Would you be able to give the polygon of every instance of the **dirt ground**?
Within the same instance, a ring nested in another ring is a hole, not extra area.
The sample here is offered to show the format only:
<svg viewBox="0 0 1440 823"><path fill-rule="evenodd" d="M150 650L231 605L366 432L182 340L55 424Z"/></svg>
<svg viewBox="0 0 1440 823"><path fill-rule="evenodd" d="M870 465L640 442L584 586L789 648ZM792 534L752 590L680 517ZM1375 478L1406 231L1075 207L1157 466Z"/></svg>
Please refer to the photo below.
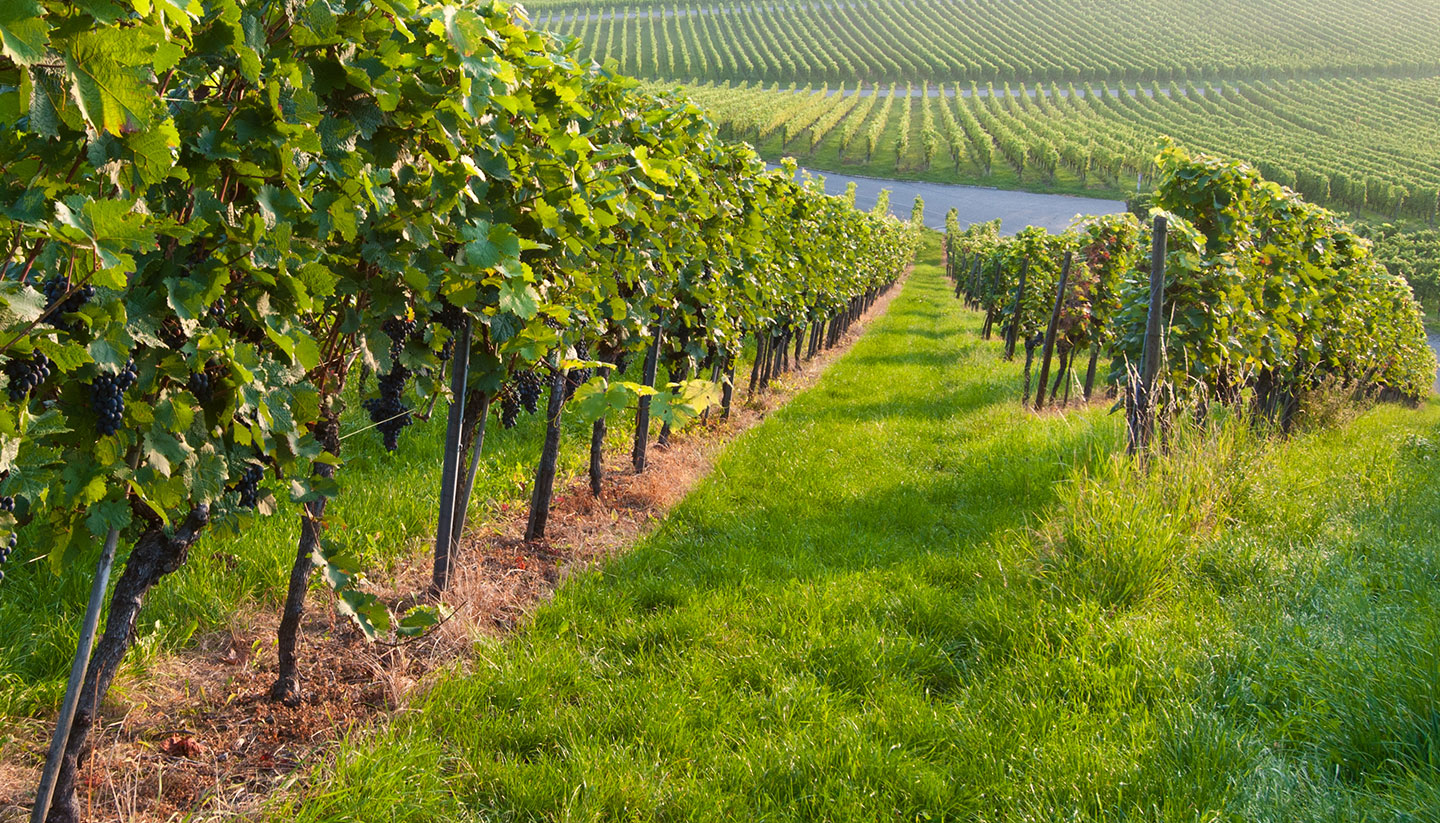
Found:
<svg viewBox="0 0 1440 823"><path fill-rule="evenodd" d="M828 366L846 352L900 290L898 286L881 297L839 344L772 382L769 390L744 402L744 376L737 375L737 401L728 421L712 418L672 437L667 448L652 447L646 472L634 474L626 454L610 455L602 496L592 497L586 477L577 478L555 494L545 540L523 541L526 511L516 506L470 529L456 562L453 586L444 598L452 616L422 638L396 644L370 643L335 609L328 593L313 589L301 631L302 703L292 709L270 700L278 609L256 603L239 609L227 630L199 637L191 648L117 679L95 729L93 754L82 772L78 801L88 820L162 821L235 819L254 815L268 795L304 778L308 769L324 762L331 743L353 730L384 722L441 670L466 667L476 639L500 635L511 630L569 574L626 550L707 475L724 446L816 381ZM0 732L0 823L27 820L53 720L27 722ZM415 557L380 596L393 604L409 601L430 582L430 558Z"/></svg>

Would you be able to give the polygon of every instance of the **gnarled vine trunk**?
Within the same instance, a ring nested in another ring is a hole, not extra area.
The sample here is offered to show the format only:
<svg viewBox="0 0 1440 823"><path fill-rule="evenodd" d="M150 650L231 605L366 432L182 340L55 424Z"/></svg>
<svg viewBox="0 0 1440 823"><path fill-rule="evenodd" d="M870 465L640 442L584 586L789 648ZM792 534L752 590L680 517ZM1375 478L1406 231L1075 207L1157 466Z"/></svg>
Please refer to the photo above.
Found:
<svg viewBox="0 0 1440 823"><path fill-rule="evenodd" d="M301 696L298 669L297 645L300 621L303 616L305 599L314 565L313 556L320 546L324 513L330 498L323 495L302 506L301 527L295 559L292 566L281 622L277 634L278 676L270 691L271 698L289 706L299 705ZM326 451L338 458L340 449L338 421L332 411L323 415L314 428L314 434ZM333 479L337 467L327 462L316 462L312 469L312 475L326 481Z"/></svg>
<svg viewBox="0 0 1440 823"><path fill-rule="evenodd" d="M126 653L133 642L138 614L150 589L166 575L178 570L187 559L189 550L209 523L209 507L203 503L193 509L179 528L169 537L161 528L150 529L140 536L130 554L112 595L104 632L92 654L57 778L51 807L46 818L47 823L76 823L80 820L75 803L75 788L79 768L89 754L89 733L97 715L98 707L106 694Z"/></svg>

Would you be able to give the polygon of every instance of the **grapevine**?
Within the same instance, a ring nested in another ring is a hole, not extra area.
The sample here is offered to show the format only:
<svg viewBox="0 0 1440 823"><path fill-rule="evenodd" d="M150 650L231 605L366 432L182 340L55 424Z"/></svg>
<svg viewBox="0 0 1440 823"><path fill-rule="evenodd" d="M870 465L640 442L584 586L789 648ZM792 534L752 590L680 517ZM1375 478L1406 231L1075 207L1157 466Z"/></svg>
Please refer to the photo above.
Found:
<svg viewBox="0 0 1440 823"><path fill-rule="evenodd" d="M1418 304L1404 279L1384 269L1366 241L1330 213L1309 203L1294 192L1264 179L1259 170L1240 162L1189 153L1172 144L1155 160L1162 175L1153 201L1169 222L1166 267L1164 339L1168 370L1161 375L1175 401L1192 396L1235 403L1246 397L1258 410L1291 423L1301 395L1327 382L1416 400L1431 390L1436 358L1427 345ZM1102 347L1110 353L1112 382L1127 386L1142 357L1150 290L1149 271L1139 265L1153 240L1127 215L1091 219L1061 236L1031 228L1005 240L948 222L947 251L956 263L957 288L983 307L996 323L1014 326L1029 349L1056 298L1055 270L1065 251L1076 252L1070 284L1061 302L1058 333L1063 375L1070 349L1093 345L1092 363ZM1015 271L1024 263L1029 277L1018 302ZM966 282L964 267L977 264L980 277Z"/></svg>

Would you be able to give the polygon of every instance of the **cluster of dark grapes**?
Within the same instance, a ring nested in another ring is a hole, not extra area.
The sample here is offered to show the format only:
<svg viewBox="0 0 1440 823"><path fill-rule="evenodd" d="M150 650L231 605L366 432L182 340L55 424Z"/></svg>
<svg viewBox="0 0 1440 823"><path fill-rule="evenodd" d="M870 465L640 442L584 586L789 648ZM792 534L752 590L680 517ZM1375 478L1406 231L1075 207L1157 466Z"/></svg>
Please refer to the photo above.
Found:
<svg viewBox="0 0 1440 823"><path fill-rule="evenodd" d="M116 434L122 422L125 407L123 393L136 383L138 374L133 360L130 360L118 375L98 374L91 383L91 405L97 417L97 430L103 436Z"/></svg>
<svg viewBox="0 0 1440 823"><path fill-rule="evenodd" d="M87 284L77 289L68 299L64 297L70 289L69 277L56 274L46 279L41 287L47 299L46 311L49 315L49 323L57 328L67 328L66 324L59 319L61 315L79 311L95 294L95 286Z"/></svg>
<svg viewBox="0 0 1440 823"><path fill-rule="evenodd" d="M402 403L403 390L411 375L410 370L399 362L405 342L415 332L416 324L414 320L390 317L381 327L391 340L392 371L377 378L379 397L366 399L363 404L371 421L380 430L386 450L393 452L398 446L399 433L412 422L409 408Z"/></svg>
<svg viewBox="0 0 1440 823"><path fill-rule="evenodd" d="M24 359L15 359L6 363L4 370L9 379L8 390L9 397L12 402L19 402L29 393L40 386L53 372L52 364L43 353L37 352L32 357Z"/></svg>
<svg viewBox="0 0 1440 823"><path fill-rule="evenodd" d="M613 361L614 365L614 370L612 374L616 376L622 375L628 370L630 354L627 350L617 353Z"/></svg>
<svg viewBox="0 0 1440 823"><path fill-rule="evenodd" d="M184 331L178 318L174 317L167 317L162 323L158 331L158 335L168 348L177 350L183 347L188 338Z"/></svg>
<svg viewBox="0 0 1440 823"><path fill-rule="evenodd" d="M441 360L448 360L453 355L455 336L460 330L464 317L462 310L446 301L442 306L441 310L432 316L435 322L449 330L451 334L442 346L439 356Z"/></svg>
<svg viewBox="0 0 1440 823"><path fill-rule="evenodd" d="M191 374L187 383L187 389L203 404L208 402L211 398L216 381L215 376L211 374L209 364L200 371Z"/></svg>
<svg viewBox="0 0 1440 823"><path fill-rule="evenodd" d="M409 408L400 401L410 370L397 364L391 372L381 376L378 380L379 397L367 399L364 404L371 420L381 432L385 449L392 452L398 448L398 438L401 431L412 422Z"/></svg>
<svg viewBox="0 0 1440 823"><path fill-rule="evenodd" d="M520 405L522 405L528 413L533 414L538 411L540 398L543 392L543 383L539 375L532 370L526 370L515 374L513 381Z"/></svg>
<svg viewBox="0 0 1440 823"><path fill-rule="evenodd" d="M393 317L386 320L382 325L382 331L392 340L392 357L397 350L396 346L403 348L404 343L416 330L416 321L408 318Z"/></svg>
<svg viewBox="0 0 1440 823"><path fill-rule="evenodd" d="M255 507L259 499L260 483L263 477L264 471L263 466L249 462L242 476L235 486L240 498L239 503L241 507L251 509Z"/></svg>
<svg viewBox="0 0 1440 823"><path fill-rule="evenodd" d="M590 379L593 374L593 369L588 367L571 369L566 376L565 397L567 401L572 398L576 390ZM590 360L590 354L588 345L582 341L575 346L576 360Z"/></svg>
<svg viewBox="0 0 1440 823"><path fill-rule="evenodd" d="M17 537L12 531L5 543L0 544L0 567L6 563L17 544ZM15 499L9 496L0 497L0 511L13 513L15 506ZM0 568L0 582L3 582L4 576L3 568Z"/></svg>
<svg viewBox="0 0 1440 823"><path fill-rule="evenodd" d="M499 398L500 406L500 420L503 427L507 429L512 428L517 424L519 415L522 408L528 413L533 414L539 410L540 400L544 390L544 382L539 374L532 370L524 370L514 374L510 383L503 388Z"/></svg>
<svg viewBox="0 0 1440 823"><path fill-rule="evenodd" d="M505 429L511 429L517 424L521 406L520 402L517 397L517 392L511 387L500 395L500 422Z"/></svg>

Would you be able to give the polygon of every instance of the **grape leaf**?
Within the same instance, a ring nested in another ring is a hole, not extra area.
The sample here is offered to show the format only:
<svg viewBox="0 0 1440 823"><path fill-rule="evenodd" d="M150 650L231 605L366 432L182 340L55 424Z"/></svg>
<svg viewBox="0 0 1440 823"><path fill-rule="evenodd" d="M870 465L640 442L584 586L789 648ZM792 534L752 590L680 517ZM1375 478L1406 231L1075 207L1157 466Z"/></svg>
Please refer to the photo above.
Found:
<svg viewBox="0 0 1440 823"><path fill-rule="evenodd" d="M533 318L537 313L539 308L539 295L533 287L519 278L507 278L498 286L497 306L504 312L510 312L523 319Z"/></svg>
<svg viewBox="0 0 1440 823"><path fill-rule="evenodd" d="M27 65L37 62L44 57L50 28L44 17L44 10L36 0L0 0L0 50L18 64Z"/></svg>
<svg viewBox="0 0 1440 823"><path fill-rule="evenodd" d="M147 128L151 123L156 97L148 86L149 70L129 62L142 56L138 36L126 35L129 30L103 28L78 34L69 43L65 51L65 61L71 77L72 93L87 121L97 129L115 135Z"/></svg>

